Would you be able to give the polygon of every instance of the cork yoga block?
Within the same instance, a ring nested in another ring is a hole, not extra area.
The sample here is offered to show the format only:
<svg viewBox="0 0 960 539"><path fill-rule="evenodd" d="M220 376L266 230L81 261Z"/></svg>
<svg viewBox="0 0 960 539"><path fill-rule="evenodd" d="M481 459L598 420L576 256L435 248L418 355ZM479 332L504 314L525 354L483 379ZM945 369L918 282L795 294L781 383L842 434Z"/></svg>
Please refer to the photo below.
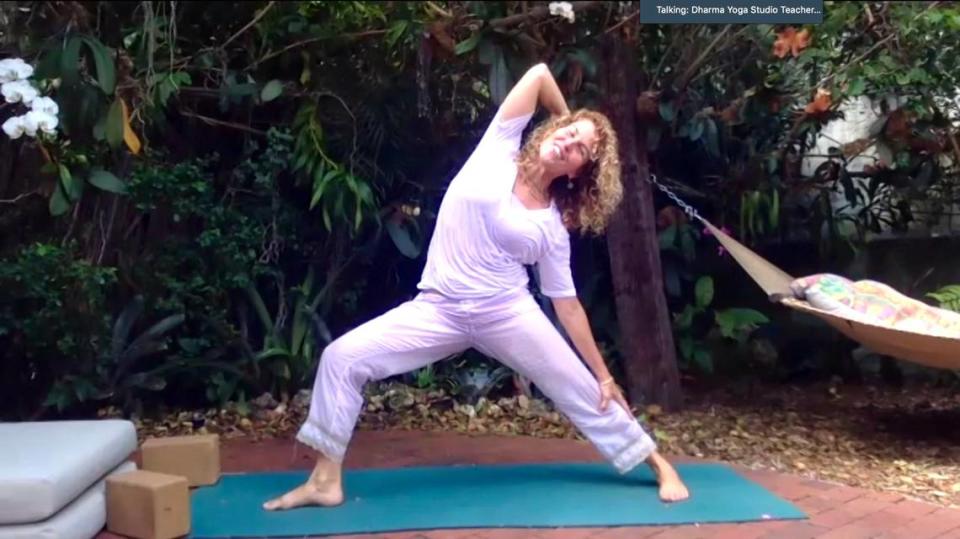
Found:
<svg viewBox="0 0 960 539"><path fill-rule="evenodd" d="M211 485L218 482L221 470L218 434L209 435L191 435L148 439L141 445L142 466L143 470L185 477L190 487Z"/></svg>
<svg viewBox="0 0 960 539"><path fill-rule="evenodd" d="M185 536L190 532L191 520L188 482L185 477L140 470L111 475L106 482L107 530L113 533L136 539L171 539Z"/></svg>

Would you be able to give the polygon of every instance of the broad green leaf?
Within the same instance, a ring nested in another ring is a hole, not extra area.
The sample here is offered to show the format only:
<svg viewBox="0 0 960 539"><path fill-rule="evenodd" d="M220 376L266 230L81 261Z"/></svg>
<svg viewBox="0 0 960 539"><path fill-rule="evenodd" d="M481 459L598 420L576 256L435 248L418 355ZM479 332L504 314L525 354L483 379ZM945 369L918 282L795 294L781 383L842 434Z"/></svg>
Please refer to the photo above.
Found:
<svg viewBox="0 0 960 539"><path fill-rule="evenodd" d="M693 353L693 362L702 370L706 373L712 373L714 369L713 360L710 350L701 346L697 346Z"/></svg>
<svg viewBox="0 0 960 539"><path fill-rule="evenodd" d="M848 94L852 96L858 96L862 95L865 90L866 86L866 81L862 78L857 77L849 85L848 90Z"/></svg>
<svg viewBox="0 0 960 539"><path fill-rule="evenodd" d="M712 277L708 276L701 276L697 281L695 285L695 298L697 307L701 308L705 308L711 304L714 294L714 285Z"/></svg>
<svg viewBox="0 0 960 539"><path fill-rule="evenodd" d="M274 357L285 357L290 355L289 351L282 347L272 347L255 354L255 360L260 361Z"/></svg>
<svg viewBox="0 0 960 539"><path fill-rule="evenodd" d="M703 121L699 118L691 120L689 130L688 139L694 142L699 140L704 131L705 126Z"/></svg>
<svg viewBox="0 0 960 539"><path fill-rule="evenodd" d="M410 24L410 22L405 20L400 20L393 23L386 37L387 44L391 47L395 47L398 40L403 36Z"/></svg>
<svg viewBox="0 0 960 539"><path fill-rule="evenodd" d="M245 291L267 333L273 333L273 321L260 294L252 284L248 284L245 288Z"/></svg>
<svg viewBox="0 0 960 539"><path fill-rule="evenodd" d="M98 84L105 94L112 95L114 91L116 82L116 74L114 62L110 55L110 52L104 44L95 38L85 36L84 41L87 45L93 58L96 69Z"/></svg>
<svg viewBox="0 0 960 539"><path fill-rule="evenodd" d="M455 49L455 55L462 55L470 52L476 48L481 38L481 34L477 33L468 38L467 39L456 44Z"/></svg>
<svg viewBox="0 0 960 539"><path fill-rule="evenodd" d="M68 211L70 207L70 204L65 197L60 183L58 182L52 195L49 202L49 210L51 215L56 216L62 215Z"/></svg>
<svg viewBox="0 0 960 539"><path fill-rule="evenodd" d="M308 325L308 311L306 310L305 299L302 295L298 299L294 311L294 317L291 336L291 355L295 356L299 354Z"/></svg>
<svg viewBox="0 0 960 539"><path fill-rule="evenodd" d="M130 346L130 350L134 350L151 342L158 345L163 343L157 340L164 334L182 324L186 318L184 314L175 314L162 319L148 328L133 341Z"/></svg>
<svg viewBox="0 0 960 539"><path fill-rule="evenodd" d="M314 176L314 191L311 199L310 208L312 210L324 195L330 182L340 174L339 169L331 169L324 171L323 167L317 167Z"/></svg>
<svg viewBox="0 0 960 539"><path fill-rule="evenodd" d="M80 56L80 52L83 41L81 37L73 36L68 39L61 58L60 72L62 77L62 82L63 86L70 87L76 85L79 81Z"/></svg>
<svg viewBox="0 0 960 539"><path fill-rule="evenodd" d="M658 237L660 250L664 250L667 251L675 249L677 233L677 224L672 224L659 233Z"/></svg>
<svg viewBox="0 0 960 539"><path fill-rule="evenodd" d="M764 315L756 310L745 308L729 308L715 313L715 320L721 330L723 336L729 338L737 338L739 333L752 331L760 324L768 323L769 319Z"/></svg>
<svg viewBox="0 0 960 539"><path fill-rule="evenodd" d="M34 78L39 80L46 79L53 79L61 77L63 49L55 46L46 49L43 53L36 67L34 74Z"/></svg>
<svg viewBox="0 0 960 539"><path fill-rule="evenodd" d="M111 354L114 361L118 360L128 339L132 327L143 311L144 303L143 296L137 294L128 304L117 318L114 324L112 335Z"/></svg>
<svg viewBox="0 0 960 539"><path fill-rule="evenodd" d="M111 105L108 111L105 129L106 138L109 145L114 149L119 148L124 141L124 119L123 106L120 99L116 99Z"/></svg>
<svg viewBox="0 0 960 539"><path fill-rule="evenodd" d="M262 89L260 95L261 101L268 102L273 100L282 95L284 87L282 82L276 79L273 79L266 84Z"/></svg>
<svg viewBox="0 0 960 539"><path fill-rule="evenodd" d="M679 339L679 347L681 354L682 358L687 361L691 360L693 355L694 347L694 339L688 336L684 336Z"/></svg>
<svg viewBox="0 0 960 539"><path fill-rule="evenodd" d="M82 192L82 182L77 180L66 166L61 163L58 165L59 179L64 193L70 202L76 202L81 198Z"/></svg>
<svg viewBox="0 0 960 539"><path fill-rule="evenodd" d="M420 250L414 243L408 230L404 227L388 219L386 226L388 233L396 246L401 253L410 258L415 258L420 255Z"/></svg>
<svg viewBox="0 0 960 539"><path fill-rule="evenodd" d="M664 101L659 103L659 113L662 119L667 122L672 122L675 116L675 111L672 103Z"/></svg>
<svg viewBox="0 0 960 539"><path fill-rule="evenodd" d="M96 187L102 190L118 194L127 194L126 185L111 172L101 169L95 169L90 173L89 182Z"/></svg>

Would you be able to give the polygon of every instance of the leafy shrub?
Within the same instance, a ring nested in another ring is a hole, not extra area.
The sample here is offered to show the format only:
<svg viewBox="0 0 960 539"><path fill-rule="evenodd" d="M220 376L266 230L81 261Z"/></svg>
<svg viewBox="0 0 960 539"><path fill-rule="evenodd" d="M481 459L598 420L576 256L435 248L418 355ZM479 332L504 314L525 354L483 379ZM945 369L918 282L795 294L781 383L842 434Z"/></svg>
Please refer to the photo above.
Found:
<svg viewBox="0 0 960 539"><path fill-rule="evenodd" d="M22 248L15 256L0 261L0 352L3 356L0 380L0 408L4 415L20 416L37 414L44 403L62 408L73 402L86 400L96 393L95 379L99 352L109 341L110 330L107 301L109 289L116 281L114 269L95 266L86 260L76 258L70 245L63 247L46 243L37 243ZM70 388L70 393L52 390L57 383Z"/></svg>

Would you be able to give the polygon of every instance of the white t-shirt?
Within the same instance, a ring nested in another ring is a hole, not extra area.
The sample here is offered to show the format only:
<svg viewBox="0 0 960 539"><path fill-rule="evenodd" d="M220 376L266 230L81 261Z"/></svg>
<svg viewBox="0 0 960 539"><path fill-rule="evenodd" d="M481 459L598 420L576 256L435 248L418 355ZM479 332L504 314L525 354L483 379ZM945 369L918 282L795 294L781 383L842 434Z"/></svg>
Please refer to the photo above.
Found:
<svg viewBox="0 0 960 539"><path fill-rule="evenodd" d="M502 121L499 110L478 145L451 183L441 204L435 229L430 242L426 263L418 289L433 290L449 297L468 299L484 298L526 287L529 280L525 265L536 265L542 293L550 297L574 297L576 293L570 266L570 238L555 203L544 209L527 209L513 192L518 167L514 160L519 151L523 131L533 114Z"/></svg>

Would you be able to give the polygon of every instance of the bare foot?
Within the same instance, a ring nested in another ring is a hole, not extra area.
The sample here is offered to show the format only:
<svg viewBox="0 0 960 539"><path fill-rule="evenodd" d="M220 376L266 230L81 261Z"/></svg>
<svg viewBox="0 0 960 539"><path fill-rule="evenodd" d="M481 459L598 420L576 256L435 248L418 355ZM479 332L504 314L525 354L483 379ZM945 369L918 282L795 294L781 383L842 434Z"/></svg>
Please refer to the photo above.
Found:
<svg viewBox="0 0 960 539"><path fill-rule="evenodd" d="M675 502L684 500L689 497L688 489L673 469L671 471L660 475L658 479L659 483L659 495L662 501L669 502Z"/></svg>
<svg viewBox="0 0 960 539"><path fill-rule="evenodd" d="M278 498L269 501L263 504L263 508L269 511L282 510L305 506L335 506L341 504L344 498L341 483L332 481L318 482L310 480L302 485Z"/></svg>
<svg viewBox="0 0 960 539"><path fill-rule="evenodd" d="M675 502L685 500L690 496L687 488L672 465L656 452L650 458L648 463L656 474L659 485L659 495L662 501L667 502Z"/></svg>

